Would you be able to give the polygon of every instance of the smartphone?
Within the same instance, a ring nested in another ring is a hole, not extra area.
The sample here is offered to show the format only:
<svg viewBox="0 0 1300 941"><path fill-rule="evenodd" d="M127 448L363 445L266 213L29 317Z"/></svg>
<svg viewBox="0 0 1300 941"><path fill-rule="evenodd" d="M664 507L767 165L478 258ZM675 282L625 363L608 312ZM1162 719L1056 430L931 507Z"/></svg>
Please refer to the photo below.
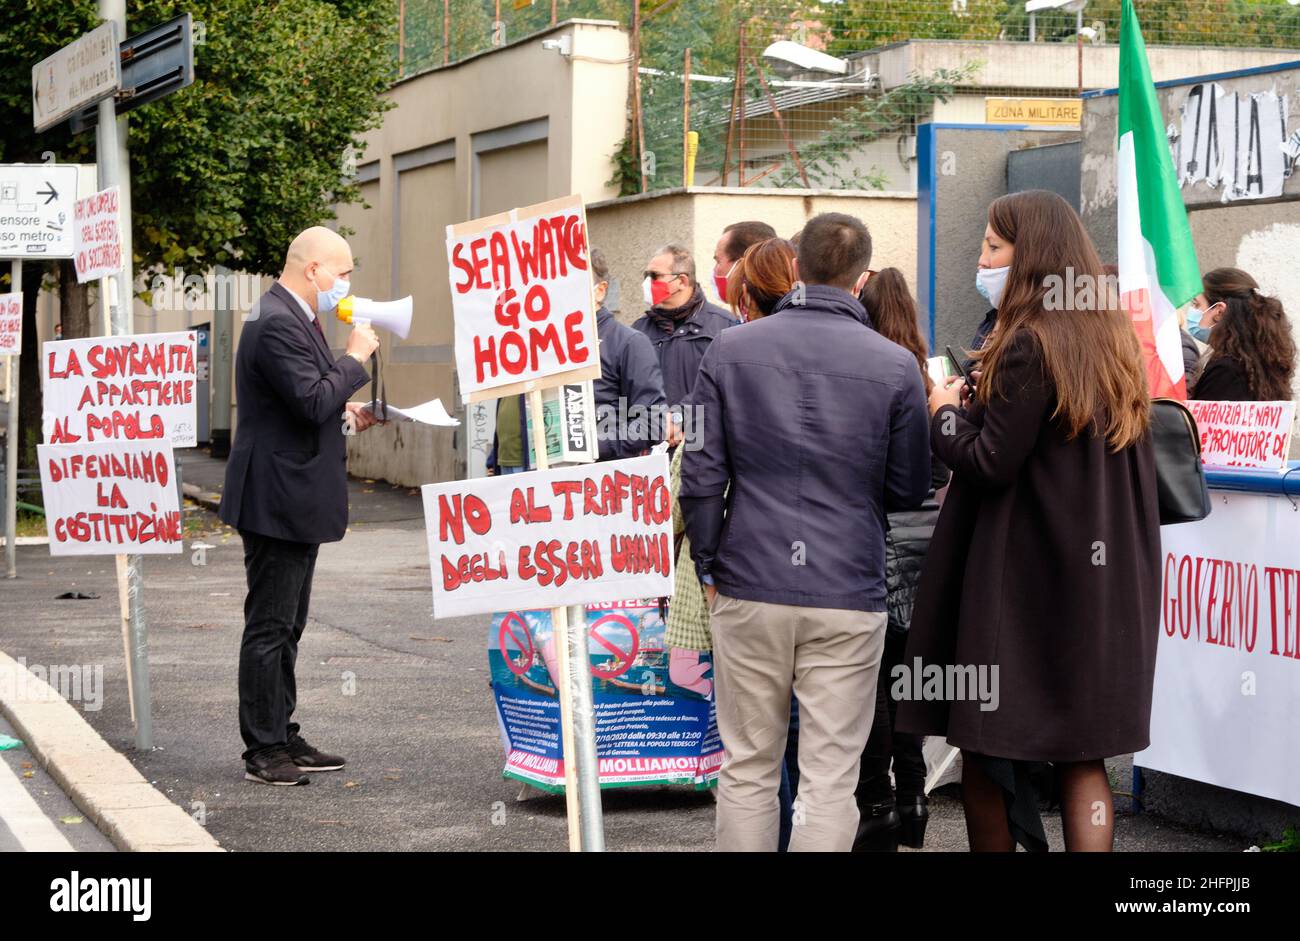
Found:
<svg viewBox="0 0 1300 941"><path fill-rule="evenodd" d="M975 388L975 383L971 374L962 361L956 355L951 346L945 346L946 354L955 367L962 376L968 388L973 391Z"/></svg>

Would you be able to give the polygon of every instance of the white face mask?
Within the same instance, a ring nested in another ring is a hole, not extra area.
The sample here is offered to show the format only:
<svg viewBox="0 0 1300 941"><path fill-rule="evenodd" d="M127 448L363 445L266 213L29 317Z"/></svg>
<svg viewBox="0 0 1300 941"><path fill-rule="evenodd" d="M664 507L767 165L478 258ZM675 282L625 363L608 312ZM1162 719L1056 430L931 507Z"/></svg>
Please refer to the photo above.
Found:
<svg viewBox="0 0 1300 941"><path fill-rule="evenodd" d="M1010 266L1005 266L998 268L977 268L976 288L994 308L999 307L1009 274Z"/></svg>
<svg viewBox="0 0 1300 941"><path fill-rule="evenodd" d="M647 307L654 307L654 302L651 290L651 278L647 277L643 279L643 301Z"/></svg>

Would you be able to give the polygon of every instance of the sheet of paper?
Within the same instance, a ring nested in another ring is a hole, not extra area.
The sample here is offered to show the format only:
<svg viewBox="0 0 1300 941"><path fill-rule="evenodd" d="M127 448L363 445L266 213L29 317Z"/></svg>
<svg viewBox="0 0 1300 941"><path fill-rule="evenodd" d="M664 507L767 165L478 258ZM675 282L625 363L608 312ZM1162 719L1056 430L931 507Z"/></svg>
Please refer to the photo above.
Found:
<svg viewBox="0 0 1300 941"><path fill-rule="evenodd" d="M416 422L435 426L450 427L457 427L462 423L448 414L440 400L436 399L414 406L403 408L395 406L390 403L385 404L387 420ZM374 414L376 410L376 400L364 404L364 409Z"/></svg>

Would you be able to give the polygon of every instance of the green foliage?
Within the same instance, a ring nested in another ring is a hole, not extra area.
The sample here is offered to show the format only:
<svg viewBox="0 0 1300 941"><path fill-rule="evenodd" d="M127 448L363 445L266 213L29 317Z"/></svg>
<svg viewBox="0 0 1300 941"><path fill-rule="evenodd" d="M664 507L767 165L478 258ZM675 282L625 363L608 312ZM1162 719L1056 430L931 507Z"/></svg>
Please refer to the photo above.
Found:
<svg viewBox="0 0 1300 941"><path fill-rule="evenodd" d="M956 87L968 81L978 68L978 63L971 62L956 70L939 70L930 75L912 74L906 83L877 96L866 96L829 121L826 130L815 142L799 147L799 156L814 186L838 188L882 189L885 177L877 171L865 172L850 166L852 155L866 144L883 136L914 132L917 115L928 114L935 101L944 102L954 93ZM792 158L786 156L781 168L774 176L773 185L781 187L801 185L801 178Z"/></svg>
<svg viewBox="0 0 1300 941"><path fill-rule="evenodd" d="M843 55L914 38L961 40L997 39L1001 33L1003 20L1008 11L1007 0L967 0L964 10L955 10L950 2L909 3L889 3L878 0L846 0L840 3L822 5L829 15L824 17L830 38L827 51L835 55ZM1023 1L1017 5L1023 11Z"/></svg>
<svg viewBox="0 0 1300 941"><path fill-rule="evenodd" d="M349 146L360 149L360 134L378 125L386 105L379 99L394 74L396 9L393 0L130 0L126 14L131 35L188 11L203 28L195 52L196 82L189 88L129 113L135 260L138 268L181 266L201 270L216 262L258 273L278 273L288 241L301 229L334 218L333 205L358 200L358 187L348 179L344 156ZM7 129L0 156L6 161L39 160L42 151L53 150L60 161L93 161L94 133L70 137L66 124L38 136L31 132L30 67L98 22L95 0L29 0L0 7L0 44L6 51L0 76L0 118Z"/></svg>
<svg viewBox="0 0 1300 941"><path fill-rule="evenodd" d="M1300 827L1292 826L1286 829L1279 841L1262 846L1261 850L1265 852L1300 852Z"/></svg>

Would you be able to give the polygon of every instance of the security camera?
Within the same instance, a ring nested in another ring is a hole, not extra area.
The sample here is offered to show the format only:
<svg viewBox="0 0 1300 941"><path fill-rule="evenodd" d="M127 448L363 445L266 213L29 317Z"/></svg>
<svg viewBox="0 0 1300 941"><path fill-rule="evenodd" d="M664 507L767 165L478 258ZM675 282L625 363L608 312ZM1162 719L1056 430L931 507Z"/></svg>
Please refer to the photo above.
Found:
<svg viewBox="0 0 1300 941"><path fill-rule="evenodd" d="M572 55L572 35L566 34L556 39L542 40L542 49L557 51L562 56L566 57Z"/></svg>

